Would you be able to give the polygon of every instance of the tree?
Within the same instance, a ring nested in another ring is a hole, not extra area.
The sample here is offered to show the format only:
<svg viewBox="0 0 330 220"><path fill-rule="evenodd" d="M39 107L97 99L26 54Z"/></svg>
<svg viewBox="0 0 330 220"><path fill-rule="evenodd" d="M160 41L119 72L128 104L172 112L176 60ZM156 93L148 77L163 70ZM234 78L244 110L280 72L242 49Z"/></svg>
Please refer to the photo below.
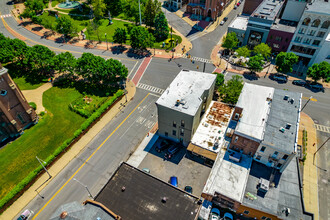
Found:
<svg viewBox="0 0 330 220"><path fill-rule="evenodd" d="M292 72L293 69L292 68L294 64L298 62L298 56L291 52L289 53L284 52L280 52L277 56L275 62L277 71L280 72L285 73Z"/></svg>
<svg viewBox="0 0 330 220"><path fill-rule="evenodd" d="M242 77L238 75L234 75L234 76L219 88L220 95L221 101L226 102L224 103L236 104L236 103L238 100L240 94L243 87L243 82Z"/></svg>
<svg viewBox="0 0 330 220"><path fill-rule="evenodd" d="M102 81L102 83L104 86L108 86L114 83L116 83L123 80L126 80L128 74L128 70L125 65L123 65L120 61L112 59L109 59L105 61L105 70L107 71L104 71L101 77Z"/></svg>
<svg viewBox="0 0 330 220"><path fill-rule="evenodd" d="M42 0L26 0L26 2L24 3L28 12L29 12L30 17L32 17L32 16L37 14L43 10L44 6L44 4ZM33 12L35 13L32 13Z"/></svg>
<svg viewBox="0 0 330 220"><path fill-rule="evenodd" d="M245 47L241 47L236 50L236 51L238 55L238 56L249 57L251 52L248 48L247 46L243 46Z"/></svg>
<svg viewBox="0 0 330 220"><path fill-rule="evenodd" d="M131 47L134 49L142 50L147 48L148 47L152 47L154 44L155 40L154 36L150 33L148 31L146 28L140 26L136 26L131 29L130 35Z"/></svg>
<svg viewBox="0 0 330 220"><path fill-rule="evenodd" d="M65 52L57 55L53 58L53 68L60 73L68 73L72 75L74 72L76 65L77 60L76 59L70 52Z"/></svg>
<svg viewBox="0 0 330 220"><path fill-rule="evenodd" d="M113 41L116 43L118 43L122 45L122 44L126 43L127 39L127 34L125 28L116 28L113 38Z"/></svg>
<svg viewBox="0 0 330 220"><path fill-rule="evenodd" d="M321 79L323 79L326 81L328 81L330 77L330 64L325 61L324 61L320 63L315 63L310 67L309 67L307 72L307 76L311 77L314 81L315 82L316 82Z"/></svg>
<svg viewBox="0 0 330 220"><path fill-rule="evenodd" d="M97 20L101 19L104 15L106 8L107 8L105 2L104 4L104 0L92 0L92 6L94 15Z"/></svg>
<svg viewBox="0 0 330 220"><path fill-rule="evenodd" d="M91 53L83 53L83 54L77 61L76 69L76 73L86 79L94 86L101 83L102 76L106 70L105 65L105 61L102 57L96 56Z"/></svg>
<svg viewBox="0 0 330 220"><path fill-rule="evenodd" d="M123 2L124 4L123 0L105 0L105 4L107 5L107 11L108 9L111 13L111 16L116 16L123 12Z"/></svg>
<svg viewBox="0 0 330 220"><path fill-rule="evenodd" d="M169 33L169 29L167 20L163 12L161 12L157 14L155 20L155 27L154 36L159 40L163 40L167 39Z"/></svg>
<svg viewBox="0 0 330 220"><path fill-rule="evenodd" d="M218 88L224 84L224 75L220 73L215 72L212 74L216 74L217 75L216 80L215 87Z"/></svg>
<svg viewBox="0 0 330 220"><path fill-rule="evenodd" d="M266 44L264 43L262 43L254 47L253 52L254 50L254 53L262 55L265 59L268 59L271 53L271 48Z"/></svg>
<svg viewBox="0 0 330 220"><path fill-rule="evenodd" d="M161 12L161 3L156 0L148 0L146 3L144 13L145 20L145 24L150 27L153 27L154 25L155 19L157 14Z"/></svg>
<svg viewBox="0 0 330 220"><path fill-rule="evenodd" d="M251 72L260 72L263 68L263 59L264 59L262 55L260 54L258 54L250 58L248 62L247 63L248 66Z"/></svg>
<svg viewBox="0 0 330 220"><path fill-rule="evenodd" d="M4 37L0 37L0 47L0 63L6 63L10 62L15 63L16 66L19 66L21 61L25 59L26 53L28 49L27 45L21 40L15 38L15 39L6 38Z"/></svg>
<svg viewBox="0 0 330 220"><path fill-rule="evenodd" d="M138 1L134 0L128 0L125 2L124 11L125 15L130 18L134 18L135 23L138 24L140 20L139 12L139 8ZM141 16L143 20L144 14L143 15L144 10L144 7L142 3L141 6Z"/></svg>
<svg viewBox="0 0 330 220"><path fill-rule="evenodd" d="M237 46L238 42L238 40L235 32L231 32L229 33L225 36L225 37L223 41L222 46L223 47L229 50L231 50L235 47Z"/></svg>
<svg viewBox="0 0 330 220"><path fill-rule="evenodd" d="M71 20L65 17L59 17L59 19L57 19L57 23L56 28L57 32L65 35L69 35L69 34L73 33L73 24Z"/></svg>

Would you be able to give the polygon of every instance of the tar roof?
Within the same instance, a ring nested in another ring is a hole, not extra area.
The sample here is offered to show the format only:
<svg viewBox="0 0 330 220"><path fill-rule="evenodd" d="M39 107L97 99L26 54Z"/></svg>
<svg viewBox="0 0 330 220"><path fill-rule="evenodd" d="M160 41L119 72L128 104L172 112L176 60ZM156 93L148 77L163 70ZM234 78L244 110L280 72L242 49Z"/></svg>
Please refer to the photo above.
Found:
<svg viewBox="0 0 330 220"><path fill-rule="evenodd" d="M268 98L272 98L274 92L274 88L245 83L237 103L236 106L243 108L242 116L239 121L235 131L238 135L246 136L257 141L262 141L263 137L264 130L270 107L270 101L268 101Z"/></svg>
<svg viewBox="0 0 330 220"><path fill-rule="evenodd" d="M216 74L211 74L193 71L186 70L182 70L172 82L170 85L156 102L158 104L170 108L174 110L183 112L190 115L194 116L200 106L202 102L202 96L205 91L210 89L214 82L216 78ZM182 104L176 105L177 100L181 101Z"/></svg>
<svg viewBox="0 0 330 220"><path fill-rule="evenodd" d="M283 90L275 89L272 101L270 112L266 124L265 133L264 137L263 144L268 144L289 154L295 151L294 147L297 141L297 135L299 122L301 101L301 93L292 92ZM284 130L280 131L282 127Z"/></svg>
<svg viewBox="0 0 330 220"><path fill-rule="evenodd" d="M229 26L231 28L239 29L242 30L246 30L247 28L248 21L248 17L238 16L240 17L235 18L231 23Z"/></svg>
<svg viewBox="0 0 330 220"><path fill-rule="evenodd" d="M317 13L321 14L330 15L330 5L328 1L322 0L315 0L310 4L308 4L307 3L305 12L313 13Z"/></svg>
<svg viewBox="0 0 330 220"><path fill-rule="evenodd" d="M274 180L276 187L269 187L268 192L264 194L265 193L258 193L257 187L260 178L269 180L272 172L272 168L255 161L253 161L248 179L246 188L245 192L245 196L243 200L243 205L275 215L282 219L290 220L305 219L311 219L311 217L303 214L303 212L301 200L301 196L299 188L298 178L297 163L296 159L293 159L288 166L280 176L278 172L275 176ZM290 214L286 217L285 212L286 207L290 209Z"/></svg>
<svg viewBox="0 0 330 220"><path fill-rule="evenodd" d="M258 17L263 18L269 20L274 20L280 10L282 6L284 1L278 0L264 0L256 9L251 16L254 17Z"/></svg>
<svg viewBox="0 0 330 220"><path fill-rule="evenodd" d="M294 33L296 29L296 26L293 24L297 24L294 22L288 22L283 20L283 21L279 19L276 19L276 23L273 23L272 27L271 28L272 30L276 30L285 32L290 33Z"/></svg>
<svg viewBox="0 0 330 220"><path fill-rule="evenodd" d="M180 219L185 220L194 219L200 206L195 203L199 199L183 191L144 172L125 163L122 163L109 181L97 196L95 200L101 203L126 220L136 220L155 219L159 220L176 219ZM166 197L166 202L162 202L163 197ZM123 192L122 187L126 187Z"/></svg>
<svg viewBox="0 0 330 220"><path fill-rule="evenodd" d="M203 190L203 193L211 195L218 193L237 201L241 203L243 198L246 184L249 174L249 172L252 160L252 157L242 154L240 162L229 161L229 157L230 151L226 151L222 150L219 154L212 168L211 172Z"/></svg>
<svg viewBox="0 0 330 220"><path fill-rule="evenodd" d="M202 119L191 141L192 144L196 145L211 151L215 152L219 152L221 146L224 140L224 134L226 130L230 117L232 113L232 108L226 104L219 102L212 101ZM214 144L217 143L217 146Z"/></svg>

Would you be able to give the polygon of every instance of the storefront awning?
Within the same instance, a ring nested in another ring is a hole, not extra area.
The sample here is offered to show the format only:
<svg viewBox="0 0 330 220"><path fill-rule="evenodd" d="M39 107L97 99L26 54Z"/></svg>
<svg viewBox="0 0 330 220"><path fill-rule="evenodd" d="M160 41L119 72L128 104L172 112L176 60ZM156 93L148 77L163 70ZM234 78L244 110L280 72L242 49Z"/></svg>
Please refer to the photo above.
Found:
<svg viewBox="0 0 330 220"><path fill-rule="evenodd" d="M204 157L209 159L213 161L215 161L217 156L217 153L210 151L204 148L202 148L191 143L188 146L187 150L192 152L193 153Z"/></svg>

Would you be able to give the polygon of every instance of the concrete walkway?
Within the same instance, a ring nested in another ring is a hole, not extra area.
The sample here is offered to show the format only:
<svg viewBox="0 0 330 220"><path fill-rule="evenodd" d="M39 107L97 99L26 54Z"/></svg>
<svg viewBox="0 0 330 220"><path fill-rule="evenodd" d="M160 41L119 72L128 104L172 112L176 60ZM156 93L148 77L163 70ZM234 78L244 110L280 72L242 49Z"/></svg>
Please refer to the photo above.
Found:
<svg viewBox="0 0 330 220"><path fill-rule="evenodd" d="M36 111L39 115L41 113L39 112L45 111L45 109L43 105L42 99L43 93L47 90L52 87L52 84L50 83L45 83L45 84L41 86L36 89L30 90L22 90L22 92L28 102L32 102L36 103L37 107Z"/></svg>
<svg viewBox="0 0 330 220"><path fill-rule="evenodd" d="M314 219L318 220L319 218L318 190L318 179L317 172L318 172L317 168L313 163L313 155L317 148L317 140L316 131L313 120L306 114L302 111L301 116L299 129L298 144L302 145L302 138L303 130L306 129L307 133L307 156L303 168L303 194L305 205L305 210L314 214ZM315 165L317 163L315 157Z"/></svg>
<svg viewBox="0 0 330 220"><path fill-rule="evenodd" d="M76 157L95 136L121 111L123 104L127 104L124 96L120 101L115 104L108 113L103 116L101 120L92 127L77 143L72 146L70 150L63 155L55 164L48 169L54 178L58 174L65 168L72 159ZM18 212L24 208L31 200L37 196L35 190L45 182L48 178L48 174L46 173L41 175L39 179L19 198L0 216L0 220L14 219ZM136 90L135 86L131 81L127 83L127 100L130 101L134 97ZM38 189L39 192L48 184L46 184Z"/></svg>

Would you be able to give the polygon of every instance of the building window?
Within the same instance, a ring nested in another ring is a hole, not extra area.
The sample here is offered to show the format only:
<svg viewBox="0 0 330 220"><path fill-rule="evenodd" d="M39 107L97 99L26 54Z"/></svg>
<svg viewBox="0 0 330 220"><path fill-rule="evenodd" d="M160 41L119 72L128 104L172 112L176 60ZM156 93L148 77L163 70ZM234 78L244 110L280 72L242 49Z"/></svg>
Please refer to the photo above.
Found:
<svg viewBox="0 0 330 220"><path fill-rule="evenodd" d="M299 28L301 29L297 32L300 34L304 34L306 30L305 28Z"/></svg>
<svg viewBox="0 0 330 220"><path fill-rule="evenodd" d="M266 147L264 146L262 146L260 151L263 152L265 151Z"/></svg>
<svg viewBox="0 0 330 220"><path fill-rule="evenodd" d="M284 160L286 160L288 157L289 156L285 154L282 158Z"/></svg>
<svg viewBox="0 0 330 220"><path fill-rule="evenodd" d="M185 124L184 120L181 120L181 126L184 127L185 125Z"/></svg>
<svg viewBox="0 0 330 220"><path fill-rule="evenodd" d="M302 25L308 26L311 20L308 16L307 18L304 19Z"/></svg>
<svg viewBox="0 0 330 220"><path fill-rule="evenodd" d="M305 44L310 44L311 40L310 38L305 38L303 42Z"/></svg>
<svg viewBox="0 0 330 220"><path fill-rule="evenodd" d="M316 37L322 37L320 38L324 37L325 33L326 32L319 31Z"/></svg>
<svg viewBox="0 0 330 220"><path fill-rule="evenodd" d="M315 30L310 30L308 34L310 36L314 36L316 32Z"/></svg>
<svg viewBox="0 0 330 220"><path fill-rule="evenodd" d="M262 215L261 220L265 220L266 218L267 217L263 216Z"/></svg>
<svg viewBox="0 0 330 220"><path fill-rule="evenodd" d="M26 123L25 122L25 121L21 115L22 114L17 114L17 118L19 119L22 124Z"/></svg>
<svg viewBox="0 0 330 220"><path fill-rule="evenodd" d="M319 46L320 42L319 40L314 40L312 45Z"/></svg>
<svg viewBox="0 0 330 220"><path fill-rule="evenodd" d="M255 159L259 161L261 160L261 156L259 154L258 157L257 155Z"/></svg>
<svg viewBox="0 0 330 220"><path fill-rule="evenodd" d="M298 45L293 45L291 49L291 51L305 54L310 55L314 55L314 54L316 50L315 49L307 48L309 47L296 46Z"/></svg>
<svg viewBox="0 0 330 220"><path fill-rule="evenodd" d="M314 20L311 26L314 27L318 27L320 25L320 21L321 20L318 19Z"/></svg>
<svg viewBox="0 0 330 220"><path fill-rule="evenodd" d="M266 218L266 220L273 220L270 218Z"/></svg>
<svg viewBox="0 0 330 220"><path fill-rule="evenodd" d="M302 39L302 37L298 36L295 38L295 42L299 42L300 43Z"/></svg>
<svg viewBox="0 0 330 220"><path fill-rule="evenodd" d="M180 129L180 135L183 136L184 136L184 129Z"/></svg>
<svg viewBox="0 0 330 220"><path fill-rule="evenodd" d="M279 163L277 164L277 168L279 168L283 165L280 163Z"/></svg>
<svg viewBox="0 0 330 220"><path fill-rule="evenodd" d="M282 41L282 37L278 36L276 36L275 40L276 38L276 41Z"/></svg>
<svg viewBox="0 0 330 220"><path fill-rule="evenodd" d="M279 152L275 151L272 156L273 158L277 158L278 154L278 153Z"/></svg>
<svg viewBox="0 0 330 220"><path fill-rule="evenodd" d="M328 20L324 22L323 23L321 27L321 28L328 29L330 25L330 21Z"/></svg>
<svg viewBox="0 0 330 220"><path fill-rule="evenodd" d="M248 213L250 212L246 210L245 209L243 213L246 215L250 214Z"/></svg>
<svg viewBox="0 0 330 220"><path fill-rule="evenodd" d="M173 130L172 133L173 136L176 136L176 130Z"/></svg>
<svg viewBox="0 0 330 220"><path fill-rule="evenodd" d="M173 127L177 128L176 127L176 123L177 122L173 121Z"/></svg>
<svg viewBox="0 0 330 220"><path fill-rule="evenodd" d="M271 34L270 36L270 40L272 40L273 36Z"/></svg>
<svg viewBox="0 0 330 220"><path fill-rule="evenodd" d="M237 136L236 135L234 142L236 143L239 137Z"/></svg>
<svg viewBox="0 0 330 220"><path fill-rule="evenodd" d="M326 58L326 59L330 59L330 55L329 54Z"/></svg>
<svg viewBox="0 0 330 220"><path fill-rule="evenodd" d="M240 114L236 113L234 119L237 120L239 119L239 115Z"/></svg>
<svg viewBox="0 0 330 220"><path fill-rule="evenodd" d="M5 96L7 93L7 91L5 90L1 90L0 93L0 95Z"/></svg>
<svg viewBox="0 0 330 220"><path fill-rule="evenodd" d="M165 132L165 136L168 137L168 132Z"/></svg>
<svg viewBox="0 0 330 220"><path fill-rule="evenodd" d="M275 44L274 42L273 47L275 48L279 48L281 46L279 44Z"/></svg>
<svg viewBox="0 0 330 220"><path fill-rule="evenodd" d="M285 42L288 42L289 39L287 38L286 37Z"/></svg>

